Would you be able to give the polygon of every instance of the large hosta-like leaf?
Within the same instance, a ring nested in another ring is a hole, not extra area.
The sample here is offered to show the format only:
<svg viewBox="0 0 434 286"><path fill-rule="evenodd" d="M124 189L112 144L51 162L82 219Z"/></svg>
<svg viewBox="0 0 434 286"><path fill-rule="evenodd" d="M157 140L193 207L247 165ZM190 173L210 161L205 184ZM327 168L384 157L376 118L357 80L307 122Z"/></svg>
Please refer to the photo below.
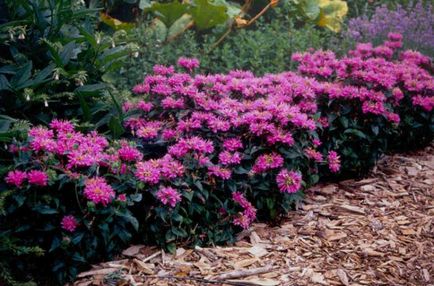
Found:
<svg viewBox="0 0 434 286"><path fill-rule="evenodd" d="M335 32L340 32L342 22L348 11L348 7L346 1L336 0L319 0L320 12L319 18L317 22L319 26L325 27Z"/></svg>
<svg viewBox="0 0 434 286"><path fill-rule="evenodd" d="M225 5L219 4L213 1L205 0L194 0L193 6L190 10L191 13L196 26L199 30L208 29L224 23L228 20L227 8Z"/></svg>
<svg viewBox="0 0 434 286"><path fill-rule="evenodd" d="M181 3L176 0L170 3L160 3L154 2L149 10L153 12L155 15L159 17L162 22L168 27L172 26L172 24L176 21L184 14L188 11L189 7L187 4Z"/></svg>

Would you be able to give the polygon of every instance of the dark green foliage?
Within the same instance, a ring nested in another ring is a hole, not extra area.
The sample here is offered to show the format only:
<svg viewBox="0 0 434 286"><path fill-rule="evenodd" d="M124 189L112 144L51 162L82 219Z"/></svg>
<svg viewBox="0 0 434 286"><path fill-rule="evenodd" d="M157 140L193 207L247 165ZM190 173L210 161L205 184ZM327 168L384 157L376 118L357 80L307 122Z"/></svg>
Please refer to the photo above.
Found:
<svg viewBox="0 0 434 286"><path fill-rule="evenodd" d="M127 43L125 32L119 31L110 37L96 30L97 10L85 8L74 1L60 1L48 0L31 2L32 1L7 1L8 11L8 22L0 26L0 37L4 43L2 47L0 74L0 113L16 119L24 119L34 123L47 123L52 117L69 118L76 118L82 121L95 123L108 109L95 106L97 101L107 102L108 92L114 92L109 80L115 71L120 68L122 60L128 57L134 52L135 46ZM7 131L6 125L2 124L0 128L2 133Z"/></svg>

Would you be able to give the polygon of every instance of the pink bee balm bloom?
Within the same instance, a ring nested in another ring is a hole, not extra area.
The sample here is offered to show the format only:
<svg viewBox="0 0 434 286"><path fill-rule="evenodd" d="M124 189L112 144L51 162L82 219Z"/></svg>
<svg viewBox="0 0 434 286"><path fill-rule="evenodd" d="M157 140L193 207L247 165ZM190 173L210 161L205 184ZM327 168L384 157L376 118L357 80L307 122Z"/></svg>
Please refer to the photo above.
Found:
<svg viewBox="0 0 434 286"><path fill-rule="evenodd" d="M14 185L19 188L21 187L27 177L27 175L25 172L17 170L13 171L8 172L8 174L5 179L6 182L11 185Z"/></svg>
<svg viewBox="0 0 434 286"><path fill-rule="evenodd" d="M78 223L75 217L71 215L67 215L69 216L64 216L61 222L61 227L65 230L69 232L74 232L78 225Z"/></svg>
<svg viewBox="0 0 434 286"><path fill-rule="evenodd" d="M158 161L156 160L151 160L143 162L138 162L136 165L136 170L135 175L140 181L153 185L158 183L160 179L161 174L160 165Z"/></svg>
<svg viewBox="0 0 434 286"><path fill-rule="evenodd" d="M181 200L181 195L174 189L170 187L164 187L160 188L156 195L162 204L166 205L170 205L172 208L176 206L176 204L180 202Z"/></svg>
<svg viewBox="0 0 434 286"><path fill-rule="evenodd" d="M224 149L228 151L235 151L239 149L243 148L243 145L240 139L236 138L232 138L224 140L223 145Z"/></svg>
<svg viewBox="0 0 434 286"><path fill-rule="evenodd" d="M283 192L289 193L293 193L297 192L300 188L301 187L302 177L300 173L298 172L293 171L289 171L285 169L284 169L279 172L279 173L276 178L276 181L280 191Z"/></svg>
<svg viewBox="0 0 434 286"><path fill-rule="evenodd" d="M223 165L227 165L238 164L241 162L241 155L239 152L231 153L227 151L224 151L219 154L219 163Z"/></svg>
<svg viewBox="0 0 434 286"><path fill-rule="evenodd" d="M136 161L141 159L142 157L142 155L140 151L134 147L124 144L118 151L119 158L125 161Z"/></svg>
<svg viewBox="0 0 434 286"><path fill-rule="evenodd" d="M208 174L220 178L224 180L228 180L231 176L231 170L227 169L217 166L212 166L208 167Z"/></svg>
<svg viewBox="0 0 434 286"><path fill-rule="evenodd" d="M192 58L180 57L177 62L178 66L179 66L186 69L186 70L191 71L199 66L200 63L198 59L194 58Z"/></svg>
<svg viewBox="0 0 434 286"><path fill-rule="evenodd" d="M330 151L327 156L329 168L331 172L335 173L339 172L341 166L340 157L335 151Z"/></svg>
<svg viewBox="0 0 434 286"><path fill-rule="evenodd" d="M322 162L323 158L322 159L322 154L316 150L311 148L308 148L304 150L304 152L309 159L312 159L317 162Z"/></svg>
<svg viewBox="0 0 434 286"><path fill-rule="evenodd" d="M33 170L29 172L27 176L28 178L29 183L34 185L41 186L46 186L48 183L48 175L43 171L35 170Z"/></svg>
<svg viewBox="0 0 434 286"><path fill-rule="evenodd" d="M282 156L276 153L273 153L269 154L265 154L258 157L252 169L253 173L262 173L266 171L271 169L275 169L280 167L283 166L284 160Z"/></svg>
<svg viewBox="0 0 434 286"><path fill-rule="evenodd" d="M51 128L59 132L69 133L74 131L74 126L72 122L63 120L53 119L50 124L50 128Z"/></svg>
<svg viewBox="0 0 434 286"><path fill-rule="evenodd" d="M84 194L86 198L92 201L96 204L100 203L105 206L112 201L115 196L115 193L110 185L106 183L105 179L101 177L97 177L95 178L91 178L86 181L84 190Z"/></svg>

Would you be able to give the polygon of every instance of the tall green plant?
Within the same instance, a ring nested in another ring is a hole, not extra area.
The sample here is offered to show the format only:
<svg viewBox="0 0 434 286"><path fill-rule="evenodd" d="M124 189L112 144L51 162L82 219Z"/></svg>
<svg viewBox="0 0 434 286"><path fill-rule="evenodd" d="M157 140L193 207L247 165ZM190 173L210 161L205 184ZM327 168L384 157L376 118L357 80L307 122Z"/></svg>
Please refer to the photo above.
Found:
<svg viewBox="0 0 434 286"><path fill-rule="evenodd" d="M0 113L12 118L28 120L32 122L47 123L53 116L62 117L77 117L84 122L95 122L105 110L95 109L97 101L104 101L108 91L113 91L110 82L113 72L120 68L124 59L135 54L138 47L126 41L127 37L124 31L118 31L111 35L105 34L96 30L98 10L87 8L77 1L55 0L33 1L6 1L9 14L7 23L0 26L0 38L5 43L2 48L5 52L1 55L0 80ZM11 124L11 121L3 120L0 129L7 129L4 124Z"/></svg>

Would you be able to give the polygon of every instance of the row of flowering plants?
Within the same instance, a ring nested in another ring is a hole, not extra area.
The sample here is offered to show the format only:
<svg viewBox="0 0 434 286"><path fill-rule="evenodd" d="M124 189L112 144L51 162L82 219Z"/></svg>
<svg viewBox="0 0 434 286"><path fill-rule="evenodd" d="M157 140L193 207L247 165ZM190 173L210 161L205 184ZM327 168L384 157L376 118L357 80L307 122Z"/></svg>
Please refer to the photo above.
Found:
<svg viewBox="0 0 434 286"><path fill-rule="evenodd" d="M411 50L401 51L402 43L402 35L395 33L389 33L388 38L382 45L375 47L370 43L361 43L345 57L338 59L332 51L321 51L293 55L293 60L299 62L298 71L302 74L315 78L323 83L317 93L318 108L326 120L327 128L322 129L320 137L330 146L337 148L343 159L343 173L354 175L362 174L368 170L382 154L390 150L406 150L425 145L432 141L434 132L434 119L432 111L434 107L434 83L432 75L433 70L430 58Z"/></svg>
<svg viewBox="0 0 434 286"><path fill-rule="evenodd" d="M27 140L14 142L10 147L15 161L14 167L5 178L6 191L3 195L1 227L31 245L37 245L46 251L45 257L60 280L72 278L80 267L113 254L133 240L165 246L172 252L179 241L193 245L233 242L238 231L248 228L254 220L275 221L287 213L302 196L302 191L317 183L319 179L345 174L361 174L392 144L408 146L433 139L433 81L429 59L416 52L400 52L401 37L392 33L388 42L378 48L363 43L340 60L333 53L320 51L295 55L293 60L299 62L298 73L289 72L258 77L247 71L233 71L227 74L193 75L200 62L195 59L179 58L180 72L171 66L154 66L154 72L133 88L137 100L124 102L125 124L129 134L116 142L94 132L86 134L77 131L70 121L55 120L47 127L35 127L29 130ZM29 264L22 263L23 271L29 271ZM418 138L407 139L416 133Z"/></svg>

